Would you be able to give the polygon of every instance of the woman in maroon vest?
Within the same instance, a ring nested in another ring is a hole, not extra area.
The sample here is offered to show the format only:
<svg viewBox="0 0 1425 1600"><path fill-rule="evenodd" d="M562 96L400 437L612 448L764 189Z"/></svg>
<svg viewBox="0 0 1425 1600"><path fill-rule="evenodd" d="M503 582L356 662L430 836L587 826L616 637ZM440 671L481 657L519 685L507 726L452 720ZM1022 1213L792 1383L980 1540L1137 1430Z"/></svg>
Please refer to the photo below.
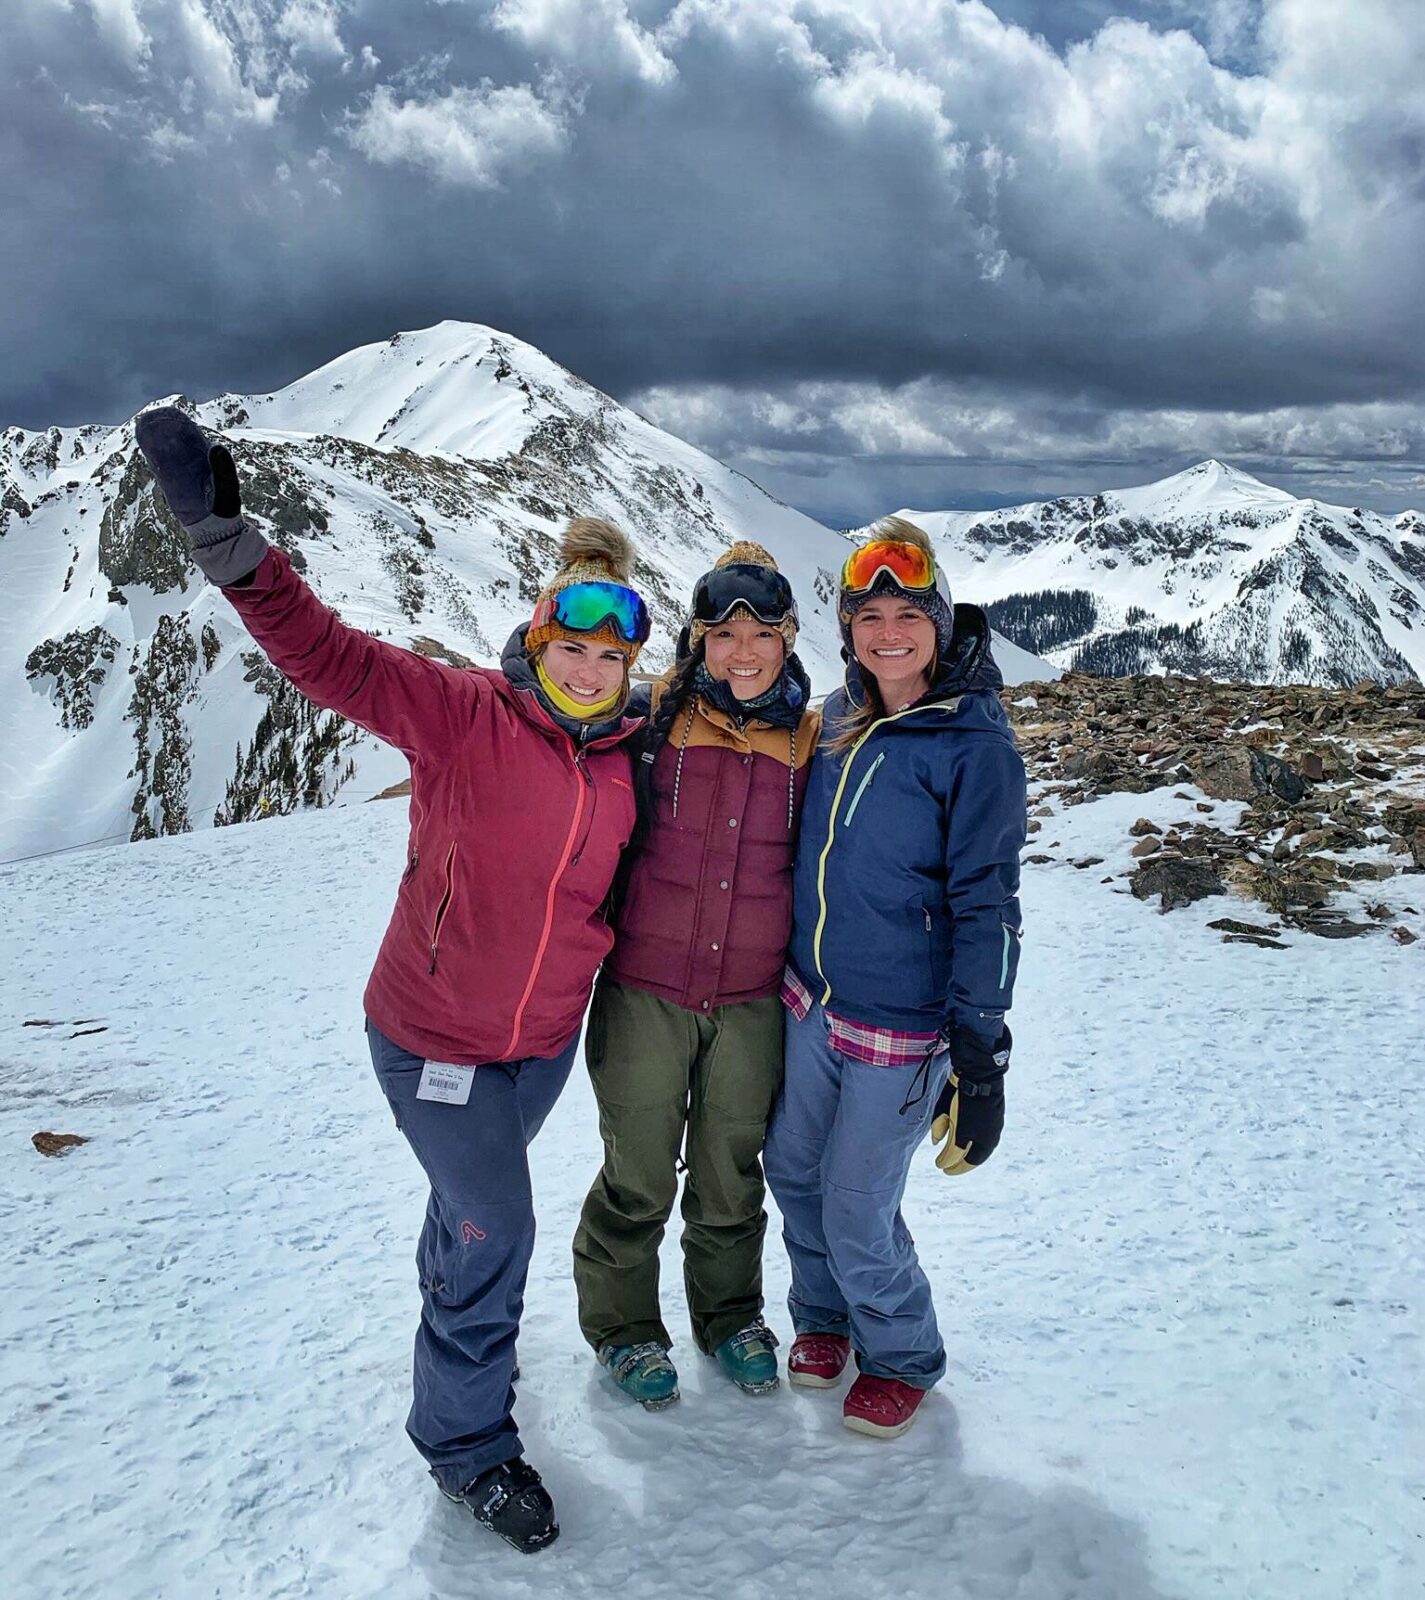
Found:
<svg viewBox="0 0 1425 1600"><path fill-rule="evenodd" d="M775 1338L762 1322L761 1253L766 1220L760 1152L782 1076L782 1018L778 999L790 930L797 815L821 720L809 707L809 681L793 653L798 617L789 585L760 544L734 544L696 587L675 670L652 690L650 724L641 764L640 830L615 917L616 940L596 986L586 1034L586 1056L600 1112L606 1158L585 1203L573 1247L582 1331L621 1389L652 1410L679 1397L658 1292L658 1248L676 1195L680 1150L687 1167L682 1201L685 1284L694 1340L745 1392L764 1393L778 1386Z"/></svg>

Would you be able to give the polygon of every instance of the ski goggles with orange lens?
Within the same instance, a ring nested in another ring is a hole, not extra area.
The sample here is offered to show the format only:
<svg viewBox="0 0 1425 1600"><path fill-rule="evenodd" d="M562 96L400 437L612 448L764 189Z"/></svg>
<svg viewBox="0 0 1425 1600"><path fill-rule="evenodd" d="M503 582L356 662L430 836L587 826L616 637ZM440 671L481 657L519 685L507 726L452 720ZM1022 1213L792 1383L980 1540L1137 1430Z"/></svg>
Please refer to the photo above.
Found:
<svg viewBox="0 0 1425 1600"><path fill-rule="evenodd" d="M555 622L573 633L592 634L609 624L625 643L641 645L648 640L651 630L649 614L641 597L629 587L609 581L592 581L571 585L541 602L535 609L531 624L535 629Z"/></svg>
<svg viewBox="0 0 1425 1600"><path fill-rule="evenodd" d="M910 592L924 592L936 589L938 573L933 556L918 545L895 539L877 539L854 549L843 564L840 583L844 595L859 595L869 592L884 575L894 586Z"/></svg>

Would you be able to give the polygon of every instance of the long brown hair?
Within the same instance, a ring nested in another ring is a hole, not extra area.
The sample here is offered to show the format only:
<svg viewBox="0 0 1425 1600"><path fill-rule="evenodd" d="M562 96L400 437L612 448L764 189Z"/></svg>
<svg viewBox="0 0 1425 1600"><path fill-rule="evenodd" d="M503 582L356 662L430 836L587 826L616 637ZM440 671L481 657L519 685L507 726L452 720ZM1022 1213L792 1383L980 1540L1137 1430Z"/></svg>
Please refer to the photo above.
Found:
<svg viewBox="0 0 1425 1600"><path fill-rule="evenodd" d="M846 716L838 721L836 733L829 739L822 739L823 748L838 756L849 751L886 712L874 675L862 668L860 676L864 698L859 705L849 706ZM867 543L883 540L896 540L917 546L934 556L933 544L928 534L917 525L897 516L885 516L869 526ZM842 621L849 660L856 660L851 633L851 619L843 610L843 596L838 593L838 615Z"/></svg>

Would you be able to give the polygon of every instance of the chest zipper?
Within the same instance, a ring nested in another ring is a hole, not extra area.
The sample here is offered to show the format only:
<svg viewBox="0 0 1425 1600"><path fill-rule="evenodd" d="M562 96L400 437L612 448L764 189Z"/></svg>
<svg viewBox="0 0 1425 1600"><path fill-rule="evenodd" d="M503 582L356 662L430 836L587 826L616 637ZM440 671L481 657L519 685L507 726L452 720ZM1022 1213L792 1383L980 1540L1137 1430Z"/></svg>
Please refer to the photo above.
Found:
<svg viewBox="0 0 1425 1600"><path fill-rule="evenodd" d="M886 758L886 753L883 751L878 754L858 786L843 819L844 825L850 825L862 798L880 766Z"/></svg>
<svg viewBox="0 0 1425 1600"><path fill-rule="evenodd" d="M526 1009L534 990L545 957L553 923L558 885L573 855L584 813L586 797L592 786L582 761L583 752L576 749L570 741L571 764L577 787L576 807L560 857L547 887L543 925L535 954L524 989L515 1011L511 1035L504 1053L504 1059L514 1059Z"/></svg>

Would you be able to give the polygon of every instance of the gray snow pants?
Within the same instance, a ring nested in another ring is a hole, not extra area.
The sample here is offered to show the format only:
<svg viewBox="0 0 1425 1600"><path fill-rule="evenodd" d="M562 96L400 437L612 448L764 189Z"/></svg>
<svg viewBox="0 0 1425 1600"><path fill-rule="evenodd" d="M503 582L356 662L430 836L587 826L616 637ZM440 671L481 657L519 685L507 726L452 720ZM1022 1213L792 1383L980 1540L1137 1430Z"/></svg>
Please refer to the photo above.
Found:
<svg viewBox="0 0 1425 1600"><path fill-rule="evenodd" d="M847 1057L830 1047L825 1013L815 1004L803 1022L786 1014L784 1086L769 1124L764 1155L766 1178L781 1212L792 1273L789 1310L796 1333L826 1332L850 1337L860 1371L929 1390L945 1375L946 1359L927 1280L900 1210L911 1159L927 1130L931 1110L948 1073L948 1056L937 1057L925 1097L903 1114L900 1110L916 1068L871 1066Z"/></svg>
<svg viewBox="0 0 1425 1600"><path fill-rule="evenodd" d="M486 1469L524 1453L512 1416L515 1349L535 1231L535 1221L526 1151L568 1080L578 1035L556 1057L483 1065L476 1068L467 1105L416 1099L425 1060L397 1046L368 1021L367 1032L375 1072L396 1120L430 1181L430 1196L416 1254L423 1310L415 1341L412 1403L406 1431L442 1487L454 1495Z"/></svg>

